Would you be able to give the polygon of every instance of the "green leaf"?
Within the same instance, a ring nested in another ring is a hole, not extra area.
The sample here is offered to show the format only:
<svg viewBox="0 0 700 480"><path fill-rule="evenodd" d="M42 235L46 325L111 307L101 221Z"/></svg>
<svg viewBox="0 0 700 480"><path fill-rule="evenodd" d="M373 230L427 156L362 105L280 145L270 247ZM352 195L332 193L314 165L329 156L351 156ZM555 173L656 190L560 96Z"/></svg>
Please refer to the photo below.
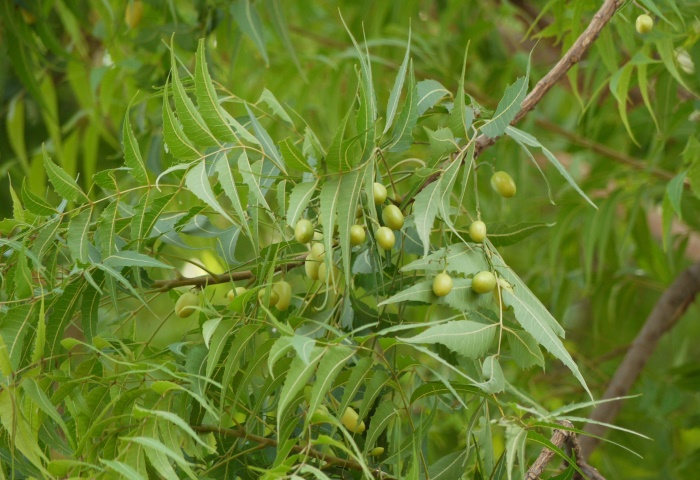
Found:
<svg viewBox="0 0 700 480"><path fill-rule="evenodd" d="M496 333L498 329L498 324L485 324L464 320L447 322L441 325L431 327L419 334L409 338L398 338L403 342L411 344L442 344L457 354L462 355L468 358L478 358L484 355L488 350L493 342Z"/></svg>
<svg viewBox="0 0 700 480"><path fill-rule="evenodd" d="M681 203L687 171L683 171L670 180L666 187L666 194L676 214L682 219Z"/></svg>
<svg viewBox="0 0 700 480"><path fill-rule="evenodd" d="M161 459L161 454L176 462L191 478L195 479L197 478L192 471L187 461L185 460L181 451L175 451L167 447L160 441L154 438L139 436L135 437L120 437L129 442L138 444L143 446L151 462L157 462L154 466L159 465L163 468L164 464ZM163 471L171 471L175 476L169 478L179 478L172 468L158 471L163 475ZM168 468L171 465L167 463ZM167 474L163 476L169 477Z"/></svg>
<svg viewBox="0 0 700 480"><path fill-rule="evenodd" d="M308 421L311 416L322 403L325 395L330 391L337 376L354 354L354 351L345 346L337 345L330 346L319 364L316 374L316 379L313 384L309 406L305 426L308 426Z"/></svg>
<svg viewBox="0 0 700 480"><path fill-rule="evenodd" d="M325 251L326 261L328 265L333 265L332 253L334 228L335 228L338 209L340 181L337 177L326 181L321 187L320 200L320 218L323 230L323 240ZM331 273L331 268L327 268L327 275Z"/></svg>
<svg viewBox="0 0 700 480"><path fill-rule="evenodd" d="M442 271L447 265L447 271L464 275L470 275L489 268L482 250L474 247L469 244L464 244L460 243L436 251L428 256L426 256L402 267L400 272L418 271L423 270L437 272Z"/></svg>
<svg viewBox="0 0 700 480"><path fill-rule="evenodd" d="M55 214L58 211L42 198L32 192L24 178L22 186L21 193L22 200L28 211L37 215L46 216Z"/></svg>
<svg viewBox="0 0 700 480"><path fill-rule="evenodd" d="M280 429L279 422L285 413L287 407L306 384L313 374L317 365L326 351L323 347L314 347L307 362L297 355L292 361L283 386L279 394L278 417L278 432Z"/></svg>
<svg viewBox="0 0 700 480"><path fill-rule="evenodd" d="M80 276L67 285L62 292L51 304L47 310L46 321L47 356L53 355L57 352L60 342L64 335L64 330L72 320L75 311L80 302L81 296L88 283ZM44 319L39 320L44 321Z"/></svg>
<svg viewBox="0 0 700 480"><path fill-rule="evenodd" d="M25 102L23 93L19 93L11 99L7 108L6 126L9 143L13 151L17 157L24 170L25 174L28 174L30 169L29 160L27 153L25 141Z"/></svg>
<svg viewBox="0 0 700 480"><path fill-rule="evenodd" d="M238 217L240 222L244 229L248 238L253 238L247 220L245 209L241 201L230 164L227 156L221 155L215 163L215 167L220 185L231 202Z"/></svg>
<svg viewBox="0 0 700 480"><path fill-rule="evenodd" d="M488 379L486 383L479 384L480 388L487 393L494 394L502 392L505 388L505 378L499 362L498 361L498 356L494 355L487 358L483 361L482 368L482 374Z"/></svg>
<svg viewBox="0 0 700 480"><path fill-rule="evenodd" d="M412 145L413 139L412 132L416 125L418 117L418 95L413 68L413 64L411 60L408 74L409 82L407 88L407 95L404 101L404 106L398 118L392 134L392 138L388 145L387 150L391 152L401 152L407 150Z"/></svg>
<svg viewBox="0 0 700 480"><path fill-rule="evenodd" d="M417 83L417 115L422 116L428 109L433 107L440 99L450 94L449 90L436 80L428 79L429 80L424 80Z"/></svg>
<svg viewBox="0 0 700 480"><path fill-rule="evenodd" d="M628 94L629 90L631 77L634 67L631 63L628 62L610 78L609 89L617 101L619 114L623 124L633 142L637 145L639 145L629 124L627 113Z"/></svg>
<svg viewBox="0 0 700 480"><path fill-rule="evenodd" d="M533 234L543 229L553 227L555 223L546 224L544 223L521 223L513 225L509 225L501 222L496 222L489 225L488 237L491 243L496 247L501 247L513 245L523 240Z"/></svg>
<svg viewBox="0 0 700 480"><path fill-rule="evenodd" d="M86 289L82 296L81 305L81 323L86 340L88 343L92 344L94 338L97 334L97 326L99 319L99 306L102 296L102 292L94 286L90 285ZM103 272L98 272L95 276L100 286L103 282L104 276Z"/></svg>
<svg viewBox="0 0 700 480"><path fill-rule="evenodd" d="M506 133L525 149L525 145L536 147L540 148L549 161L552 163L559 172L576 191L581 196L592 206L597 209L597 207L592 201L580 188L565 168L548 149L543 146L536 138L531 135L512 126L508 126L506 129Z"/></svg>
<svg viewBox="0 0 700 480"><path fill-rule="evenodd" d="M544 368L544 357L535 338L525 331L511 329L505 332L510 348L511 355L520 368L526 369L534 365L538 365Z"/></svg>
<svg viewBox="0 0 700 480"><path fill-rule="evenodd" d="M325 159L325 162L329 170L333 172L337 172L351 168L343 154L344 136L348 120L351 112L349 111L344 118L334 136Z"/></svg>
<svg viewBox="0 0 700 480"><path fill-rule="evenodd" d="M517 78L515 83L509 86L506 90L503 97L500 101L496 110L492 118L480 127L480 131L489 138L495 138L504 134L507 128L520 110L522 102L527 94L528 84L528 76Z"/></svg>
<svg viewBox="0 0 700 480"><path fill-rule="evenodd" d="M169 82L166 80L163 96L163 136L165 149L178 160L190 160L200 158L201 155L192 144L185 134L170 105L169 94Z"/></svg>
<svg viewBox="0 0 700 480"><path fill-rule="evenodd" d="M366 117L368 124L373 125L377 118L377 103L376 96L374 91L370 57L366 49L363 51L348 27L344 19L341 14L341 21L355 48L360 61L362 84L361 91L364 91L367 111ZM367 42L364 46L367 47Z"/></svg>
<svg viewBox="0 0 700 480"><path fill-rule="evenodd" d="M281 154L287 166L295 170L306 172L315 173L313 169L309 165L302 153L294 144L290 138L287 138L280 143L280 148Z"/></svg>
<svg viewBox="0 0 700 480"><path fill-rule="evenodd" d="M430 238L434 221L438 211L442 198L441 182L439 180L431 183L416 196L414 206L415 226L424 248L423 256L427 256L430 249Z"/></svg>
<svg viewBox="0 0 700 480"><path fill-rule="evenodd" d="M365 444L365 451L370 451L375 445L380 436L388 427L393 420L399 413L393 403L389 401L380 403L375 412L370 423Z"/></svg>
<svg viewBox="0 0 700 480"><path fill-rule="evenodd" d="M237 0L231 4L230 9L232 15L242 32L252 40L265 61L265 65L269 67L270 62L267 54L262 26L258 12L249 0Z"/></svg>
<svg viewBox="0 0 700 480"><path fill-rule="evenodd" d="M214 137L222 141L229 142L239 142L238 137L229 124L226 113L220 105L218 99L207 65L205 55L205 39L200 39L196 55L195 78L195 94L199 109L199 113Z"/></svg>
<svg viewBox="0 0 700 480"><path fill-rule="evenodd" d="M284 160L276 147L269 134L258 121L247 103L244 104L256 137L262 147L264 152L268 159L273 161L276 167L284 170ZM275 171L273 175L278 174Z"/></svg>
<svg viewBox="0 0 700 480"><path fill-rule="evenodd" d="M11 432L11 445L24 455L34 466L47 474L45 478L51 478L43 467L48 460L40 447L37 436L37 432L30 423L22 409L16 386L0 389L0 421L5 432Z"/></svg>
<svg viewBox="0 0 700 480"><path fill-rule="evenodd" d="M265 2L272 24L292 59L303 80L307 81L306 73L300 63L292 42L289 35L289 29L285 20L282 5L280 0L266 0Z"/></svg>
<svg viewBox="0 0 700 480"><path fill-rule="evenodd" d="M248 185L249 189L257 203L259 205L268 211L271 211L266 199L259 180L260 174L254 171L249 162L248 156L244 150L238 158L238 169L242 176L244 183Z"/></svg>
<svg viewBox="0 0 700 480"><path fill-rule="evenodd" d="M90 243L88 237L90 229L90 220L92 212L92 208L88 208L83 210L72 218L68 227L66 242L72 257L77 263L84 265L90 263L89 252L89 247Z"/></svg>
<svg viewBox="0 0 700 480"><path fill-rule="evenodd" d="M148 184L148 175L140 151L139 145L131 126L129 116L129 110L127 110L124 120L122 135L122 143L124 152L125 164L130 169L129 172L135 180L142 184Z"/></svg>
<svg viewBox="0 0 700 480"><path fill-rule="evenodd" d="M474 118L474 113L472 109L466 107L464 97L464 85L466 73L466 68L469 46L469 42L465 50L461 76L455 98L455 103L449 118L449 126L455 136L460 137L466 140L470 138L470 128Z"/></svg>
<svg viewBox="0 0 700 480"><path fill-rule="evenodd" d="M103 264L116 268L129 267L150 267L172 269L173 266L164 263L148 256L137 252L124 250L113 254L103 260Z"/></svg>
<svg viewBox="0 0 700 480"><path fill-rule="evenodd" d="M409 60L411 41L411 30L409 26L407 45L405 55L394 82L389 98L387 106L386 123L382 134L386 134L393 123L394 118L398 109L399 101L403 87ZM419 116L423 113L419 111ZM419 93L420 91L420 82L419 84Z"/></svg>
<svg viewBox="0 0 700 480"><path fill-rule="evenodd" d="M48 156L44 146L42 150L44 162L48 178L57 193L63 198L69 201L80 201L84 203L89 201L88 197L71 177L62 169L54 163Z"/></svg>
<svg viewBox="0 0 700 480"><path fill-rule="evenodd" d="M185 183L187 187L192 193L231 223L235 223L232 219L219 203L211 187L207 173L206 160L202 160L196 165L188 171L185 177Z"/></svg>
<svg viewBox="0 0 700 480"><path fill-rule="evenodd" d="M32 279L32 274L27 261L27 255L28 251L23 247L17 254L17 262L13 270L10 270L10 272L14 271L13 279L15 288L15 298L19 300L33 297L34 289L34 283Z"/></svg>
<svg viewBox="0 0 700 480"><path fill-rule="evenodd" d="M136 470L130 466L124 463L119 461L100 458L100 462L101 462L109 468L115 472L120 474L126 478L130 479L141 480L148 480Z"/></svg>
<svg viewBox="0 0 700 480"><path fill-rule="evenodd" d="M21 382L22 388L33 403L57 423L72 446L75 447L75 441L72 436L72 432L68 428L63 419L44 391L39 386L33 378L29 377L24 377Z"/></svg>
<svg viewBox="0 0 700 480"><path fill-rule="evenodd" d="M210 452L214 454L215 450L213 448L202 441L197 433L179 416L167 411L142 408L137 405L134 405L134 417L138 419L141 418L157 417L165 420L175 425L188 434L190 438Z"/></svg>
<svg viewBox="0 0 700 480"><path fill-rule="evenodd" d="M350 242L350 229L356 222L356 211L359 201L365 172L364 168L346 173L341 176L338 191L337 214L337 218L339 229L339 240L341 251L343 269L345 274L346 286L351 284L352 267L351 256L352 246ZM324 239L327 234L324 230Z"/></svg>
<svg viewBox="0 0 700 480"><path fill-rule="evenodd" d="M358 157L352 156L350 162L345 162L352 166L356 165L358 161L352 161L358 158L362 163L366 160L373 154L376 137L376 130L375 126L376 116L373 116L372 106L376 99L373 98L373 91L368 91L367 83L360 81L359 108L356 117L356 127L358 134L356 138L359 138L361 152Z"/></svg>
<svg viewBox="0 0 700 480"><path fill-rule="evenodd" d="M211 132L194 104L185 91L179 76L177 62L174 51L174 46L171 40L171 70L173 90L173 97L178 118L182 125L183 131L190 141L195 145L204 147L217 145L218 143Z"/></svg>
<svg viewBox="0 0 700 480"><path fill-rule="evenodd" d="M294 227L299 219L301 218L304 211L307 207L312 197L316 190L317 181L300 183L293 188L289 198L289 207L287 211L287 222L289 226Z"/></svg>
<svg viewBox="0 0 700 480"><path fill-rule="evenodd" d="M271 109L273 113L289 125L293 127L294 123L292 119L278 100L272 92L265 87L261 95L256 103L264 102Z"/></svg>

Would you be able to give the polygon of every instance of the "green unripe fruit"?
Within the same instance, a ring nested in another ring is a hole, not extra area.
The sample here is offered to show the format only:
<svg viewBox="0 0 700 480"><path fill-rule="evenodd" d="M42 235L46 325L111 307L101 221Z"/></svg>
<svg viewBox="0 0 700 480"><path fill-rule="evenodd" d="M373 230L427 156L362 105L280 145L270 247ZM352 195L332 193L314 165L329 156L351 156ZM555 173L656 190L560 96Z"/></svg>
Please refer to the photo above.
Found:
<svg viewBox="0 0 700 480"><path fill-rule="evenodd" d="M177 316L181 318L185 318L190 316L195 312L196 308L199 304L199 297L196 293L192 292L186 292L180 296L177 300L175 304L174 310Z"/></svg>
<svg viewBox="0 0 700 480"><path fill-rule="evenodd" d="M476 220L470 225L468 233L472 240L477 243L482 243L485 238L486 238L487 230L486 226L484 222L480 220Z"/></svg>
<svg viewBox="0 0 700 480"><path fill-rule="evenodd" d="M385 450L383 447L374 447L369 453L370 456L379 456L383 454Z"/></svg>
<svg viewBox="0 0 700 480"><path fill-rule="evenodd" d="M399 230L403 227L404 223L404 217L400 209L395 205L389 205L383 209L382 216L383 221L385 225L393 230Z"/></svg>
<svg viewBox="0 0 700 480"><path fill-rule="evenodd" d="M244 287L237 287L235 289L231 289L227 294L227 297L229 301L233 301L234 299L235 298L247 292L247 289Z"/></svg>
<svg viewBox="0 0 700 480"><path fill-rule="evenodd" d="M503 171L498 171L493 174L490 181L492 188L500 195L505 198L510 198L515 196L517 190L516 185L511 176L507 172Z"/></svg>
<svg viewBox="0 0 700 480"><path fill-rule="evenodd" d="M472 284L471 286L474 291L480 294L483 294L491 292L495 288L497 280L495 276L492 272L488 271L482 271L477 273L472 280Z"/></svg>
<svg viewBox="0 0 700 480"><path fill-rule="evenodd" d="M635 24L636 30L639 34L645 34L649 33L653 29L654 23L653 19L649 15L645 14L642 14L637 17Z"/></svg>
<svg viewBox="0 0 700 480"><path fill-rule="evenodd" d="M343 425L347 430L351 432L360 434L364 432L366 428L364 421L359 421L359 416L357 412L353 409L351 407L347 407L340 420Z"/></svg>
<svg viewBox="0 0 700 480"><path fill-rule="evenodd" d="M290 304L292 295L291 286L287 281L281 280L273 285L273 291L277 293L278 299L275 305L278 310L283 311L287 310Z"/></svg>
<svg viewBox="0 0 700 480"><path fill-rule="evenodd" d="M278 303L279 299L279 294L275 291L274 287L272 290L271 288L268 304L269 308L274 306ZM263 288L258 292L258 298L261 302L264 301L265 294L266 290L267 289Z"/></svg>
<svg viewBox="0 0 700 480"><path fill-rule="evenodd" d="M353 225L350 229L350 243L354 246L360 245L365 242L366 236L365 230L362 226L358 225Z"/></svg>
<svg viewBox="0 0 700 480"><path fill-rule="evenodd" d="M295 226L295 238L299 243L304 244L309 243L313 239L314 233L314 228L312 223L307 219L300 219Z"/></svg>
<svg viewBox="0 0 700 480"><path fill-rule="evenodd" d="M337 284L340 278L340 271L337 266L333 265L330 273L330 277L328 281L333 284ZM319 267L318 272L319 279L324 281L329 273L328 271L327 262L322 262Z"/></svg>
<svg viewBox="0 0 700 480"><path fill-rule="evenodd" d="M396 241L394 232L388 227L379 227L375 233L375 239L379 247L384 250L391 250L395 244L395 240Z"/></svg>
<svg viewBox="0 0 700 480"><path fill-rule="evenodd" d="M373 189L374 205L380 205L384 203L387 197L387 190L385 186L380 183L375 182L373 185Z"/></svg>
<svg viewBox="0 0 700 480"><path fill-rule="evenodd" d="M325 246L321 243L314 243L311 248L309 255L306 257L305 266L305 271L308 277L313 280L319 280L319 268L322 263L322 258L325 252Z"/></svg>
<svg viewBox="0 0 700 480"><path fill-rule="evenodd" d="M453 281L451 277L446 272L442 272L437 275L434 279L433 284L433 291L435 295L439 297L443 297L449 294L453 287Z"/></svg>

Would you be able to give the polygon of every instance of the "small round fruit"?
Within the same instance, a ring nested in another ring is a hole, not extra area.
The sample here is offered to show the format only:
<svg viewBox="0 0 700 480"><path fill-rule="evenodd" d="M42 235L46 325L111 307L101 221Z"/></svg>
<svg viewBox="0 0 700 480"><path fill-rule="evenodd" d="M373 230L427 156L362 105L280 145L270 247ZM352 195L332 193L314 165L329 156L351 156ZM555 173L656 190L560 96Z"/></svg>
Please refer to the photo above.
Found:
<svg viewBox="0 0 700 480"><path fill-rule="evenodd" d="M275 289L271 289L269 299L268 306L271 307L275 306L278 303L279 299L279 295ZM263 288L259 290L258 295L258 299L263 302L265 295L266 290L267 289Z"/></svg>
<svg viewBox="0 0 700 480"><path fill-rule="evenodd" d="M385 186L380 183L376 182L373 185L373 193L374 201L375 205L380 205L384 203L387 197L387 190Z"/></svg>
<svg viewBox="0 0 700 480"><path fill-rule="evenodd" d="M477 243L482 243L486 236L487 230L486 226L484 222L480 220L476 220L470 225L468 233L472 240Z"/></svg>
<svg viewBox="0 0 700 480"><path fill-rule="evenodd" d="M143 15L143 2L139 0L128 1L125 12L125 22L129 28L134 28L138 26L141 22Z"/></svg>
<svg viewBox="0 0 700 480"><path fill-rule="evenodd" d="M497 171L492 175L490 182L493 189L500 195L505 198L510 198L515 196L517 190L516 185L511 176L507 172L503 171Z"/></svg>
<svg viewBox="0 0 700 480"><path fill-rule="evenodd" d="M382 219L385 225L394 230L399 230L403 227L404 223L404 217L400 209L395 205L389 205L383 209L382 215Z"/></svg>
<svg viewBox="0 0 700 480"><path fill-rule="evenodd" d="M437 275L434 279L433 284L433 291L435 295L439 297L443 297L449 294L453 287L453 281L449 274L442 272Z"/></svg>
<svg viewBox="0 0 700 480"><path fill-rule="evenodd" d="M642 14L637 17L635 24L636 30L639 34L645 34L649 33L653 29L654 23L653 19L648 14Z"/></svg>
<svg viewBox="0 0 700 480"><path fill-rule="evenodd" d="M362 206L357 205L356 211L355 218L361 218L363 215L363 210Z"/></svg>
<svg viewBox="0 0 700 480"><path fill-rule="evenodd" d="M395 244L396 239L394 232L390 228L386 227L379 227L375 234L375 239L379 247L384 250L391 250Z"/></svg>
<svg viewBox="0 0 700 480"><path fill-rule="evenodd" d="M370 456L379 456L383 454L385 450L383 447L374 447L369 453Z"/></svg>
<svg viewBox="0 0 700 480"><path fill-rule="evenodd" d="M335 265L333 265L330 274L329 282L335 284L339 281L340 277L340 272L339 268ZM327 262L322 262L319 267L318 271L318 275L320 280L325 281L328 274Z"/></svg>
<svg viewBox="0 0 700 480"><path fill-rule="evenodd" d="M185 318L190 316L195 312L196 308L199 304L199 297L196 293L192 292L186 292L179 297L176 302L174 309L177 316L181 318Z"/></svg>
<svg viewBox="0 0 700 480"><path fill-rule="evenodd" d="M492 272L488 271L481 271L473 277L471 286L474 291L480 294L490 293L495 287L497 281L495 276Z"/></svg>
<svg viewBox="0 0 700 480"><path fill-rule="evenodd" d="M366 236L365 230L362 226L358 225L353 225L350 229L350 243L354 246L360 245L365 242Z"/></svg>
<svg viewBox="0 0 700 480"><path fill-rule="evenodd" d="M325 246L321 243L314 243L311 248L310 252L306 258L305 263L305 271L308 277L312 280L319 280L319 268L322 262L322 258L325 252Z"/></svg>
<svg viewBox="0 0 700 480"><path fill-rule="evenodd" d="M357 412L353 409L351 407L347 407L340 420L346 429L351 432L360 434L364 432L366 428L364 421L359 421L359 416Z"/></svg>
<svg viewBox="0 0 700 480"><path fill-rule="evenodd" d="M295 238L299 243L304 244L309 243L313 239L314 233L314 228L312 222L307 219L300 219L295 226Z"/></svg>
<svg viewBox="0 0 700 480"><path fill-rule="evenodd" d="M235 289L231 289L227 294L228 301L232 301L237 297L247 292L247 288L243 287L236 287Z"/></svg>
<svg viewBox="0 0 700 480"><path fill-rule="evenodd" d="M291 286L287 281L281 280L273 285L273 291L276 292L278 296L278 300L275 305L278 310L283 311L287 310L290 305L291 300L292 296Z"/></svg>

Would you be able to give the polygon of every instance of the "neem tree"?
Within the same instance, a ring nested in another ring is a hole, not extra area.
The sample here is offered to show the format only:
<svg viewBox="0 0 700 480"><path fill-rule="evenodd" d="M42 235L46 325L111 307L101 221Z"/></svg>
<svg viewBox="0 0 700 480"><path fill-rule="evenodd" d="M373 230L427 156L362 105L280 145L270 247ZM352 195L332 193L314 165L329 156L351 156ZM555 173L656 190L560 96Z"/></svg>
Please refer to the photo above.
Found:
<svg viewBox="0 0 700 480"><path fill-rule="evenodd" d="M14 215L0 244L4 256L0 329L0 419L3 426L0 477L165 478L539 478L554 454L570 464L561 478L577 475L601 478L585 461L577 443L579 410L595 404L581 372L562 342L565 331L500 254L498 248L521 240L544 225L504 226L479 206L485 195L523 202L512 176L479 157L502 136L511 139L530 159L540 152L589 206L596 207L560 162L534 135L515 126L584 55L623 2L607 0L554 68L530 90L529 68L507 88L493 112L483 107L464 89L468 54L455 92L432 79L416 79L409 40L386 106L378 104L368 46L352 38L357 61L355 98L332 139L323 143L303 118L265 89L255 104L242 100L224 84L213 83L203 39L193 58L177 56L171 44L170 74L161 89L163 146L173 163L157 175L150 173L127 111L121 134L125 166L97 172L86 190L44 150L42 160L53 192L45 198L26 186L12 192ZM546 364L543 350L565 365L583 388L579 403L549 412L512 380L523 370ZM215 259L224 269L196 276L175 273L184 260L208 268L192 259L193 249ZM446 456L428 445L432 426L453 425L455 438ZM178 338L163 344L156 333L190 321ZM131 27L141 22L142 4L133 2L126 13ZM478 187L476 171L490 170L490 191ZM654 20L641 14L635 29L648 34ZM272 137L270 124L283 127L285 135Z"/></svg>

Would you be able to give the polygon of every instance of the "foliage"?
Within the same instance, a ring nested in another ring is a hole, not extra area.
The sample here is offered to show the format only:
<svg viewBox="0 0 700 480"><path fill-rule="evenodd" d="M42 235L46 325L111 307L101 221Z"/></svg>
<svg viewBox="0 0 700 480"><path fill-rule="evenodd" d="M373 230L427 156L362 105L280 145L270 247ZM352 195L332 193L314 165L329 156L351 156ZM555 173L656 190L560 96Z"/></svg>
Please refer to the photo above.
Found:
<svg viewBox="0 0 700 480"><path fill-rule="evenodd" d="M214 0L162 10L156 2L144 2L144 18L125 27L122 2L96 2L84 13L64 2L4 3L2 18L8 75L3 150L15 159L1 164L10 179L7 217L0 224L1 281L0 340L0 478L110 478L370 478L385 472L392 478L521 478L557 420L581 421L615 367L594 358L633 338L659 291L687 262L686 244L698 227L697 93L700 79L690 65L700 57L693 9L679 2L640 2L657 20L647 37L634 32L637 5L624 7L598 40L587 61L600 68L572 68L569 87L553 89L534 119L509 127L529 89L553 63L538 56L570 44L590 20L596 2L550 2L524 24L515 6L485 2L438 2L424 10L420 2L352 2L336 8L242 0L231 3ZM653 448L628 430L636 430L667 443L645 468L678 479L697 464L696 422L685 414L697 399L690 336L698 327L686 326L661 349L675 367L670 378L665 357L654 362L628 412L653 417L655 424L629 423L611 438L641 453ZM406 217L392 250L381 250L374 239L387 205L397 205ZM632 453L621 448L601 456L613 476L642 477ZM293 239L298 219L311 220L324 250L319 259L307 259L309 248ZM489 179L495 170L508 170L518 186L516 199L503 199L490 188ZM494 293L478 294L470 287L474 276L485 269L499 277ZM444 270L454 279L451 293L437 298L432 279ZM484 243L469 242L468 225L481 218L490 230ZM282 278L293 287L290 307L275 302ZM492 149L476 157L475 138L501 137ZM390 196L382 206L373 203L373 182L385 184ZM353 247L349 232L355 223L366 227L367 241ZM674 466L673 443L682 437L689 460ZM529 26L539 46L513 46ZM304 262L324 263L319 280L309 279ZM661 228L649 227L658 206ZM347 421L348 407L357 412L358 422ZM674 429L662 429L670 410ZM556 316L573 333L568 341ZM231 300L226 293L246 286Z"/></svg>

